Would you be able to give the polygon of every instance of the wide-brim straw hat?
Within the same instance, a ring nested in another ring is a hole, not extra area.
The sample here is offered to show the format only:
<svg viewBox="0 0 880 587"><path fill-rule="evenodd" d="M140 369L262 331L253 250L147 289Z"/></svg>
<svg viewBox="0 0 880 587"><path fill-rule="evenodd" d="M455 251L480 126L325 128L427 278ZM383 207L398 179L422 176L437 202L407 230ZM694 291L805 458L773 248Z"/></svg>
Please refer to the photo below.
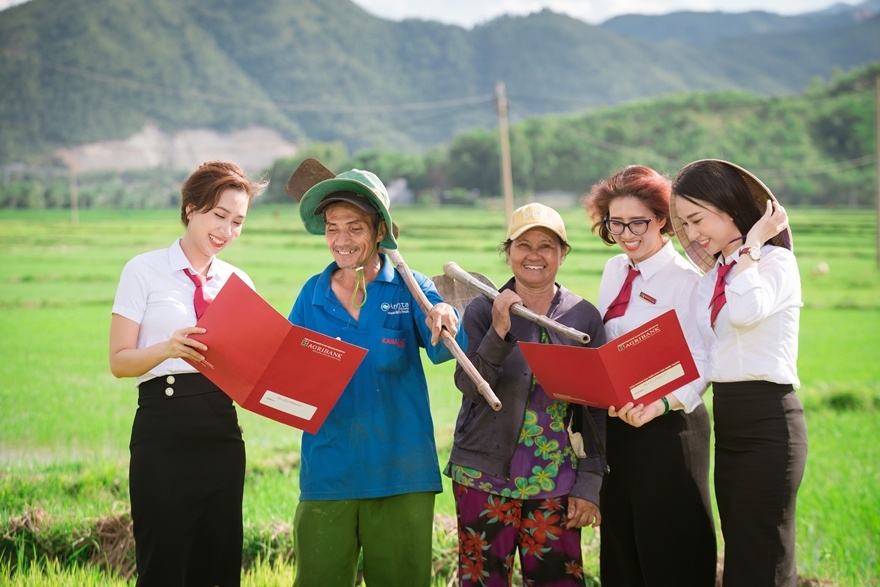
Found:
<svg viewBox="0 0 880 587"><path fill-rule="evenodd" d="M364 197L375 210L380 214L386 225L386 235L378 246L389 250L398 248L393 229L393 224L389 210L390 202L386 187L376 175L368 171L354 169L342 173L332 178L321 181L306 191L299 203L299 213L306 230L311 234L322 235L326 232L321 204L325 199L339 201L350 199L345 193L353 193Z"/></svg>
<svg viewBox="0 0 880 587"><path fill-rule="evenodd" d="M675 203L676 198L673 196L670 200L670 215L675 234L689 259L705 273L716 265L716 257L707 253L698 243L691 242L676 212ZM688 164L679 171L679 176L693 166L707 162L718 162L735 170L745 182L752 196L759 206L759 210L763 211L769 199L778 204L778 200L767 186L753 174L739 165L721 159L703 159ZM793 242L791 230L788 227L770 240L771 244L793 250Z"/></svg>

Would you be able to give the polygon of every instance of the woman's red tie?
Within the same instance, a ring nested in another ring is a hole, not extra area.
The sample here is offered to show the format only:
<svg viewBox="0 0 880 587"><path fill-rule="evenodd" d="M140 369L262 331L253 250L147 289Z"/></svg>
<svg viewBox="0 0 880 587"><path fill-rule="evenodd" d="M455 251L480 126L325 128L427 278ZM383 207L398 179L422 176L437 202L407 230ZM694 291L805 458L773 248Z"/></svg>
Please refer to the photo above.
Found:
<svg viewBox="0 0 880 587"><path fill-rule="evenodd" d="M201 318L203 314L212 300L212 298L205 293L203 286L212 277L206 277L192 272L185 267L184 271L188 277L192 280L196 287L194 295L194 305L197 318Z"/></svg>
<svg viewBox="0 0 880 587"><path fill-rule="evenodd" d="M639 275L639 270L630 266L629 271L625 280L619 293L609 306L603 318L603 323L607 323L611 319L624 315L628 305L631 295L632 287L632 283L636 276Z"/></svg>
<svg viewBox="0 0 880 587"><path fill-rule="evenodd" d="M714 323L719 312L726 302L725 283L725 277L730 271L736 263L734 260L730 265L721 265L718 269L718 274L711 302L710 301L711 312L710 325L714 326Z"/></svg>

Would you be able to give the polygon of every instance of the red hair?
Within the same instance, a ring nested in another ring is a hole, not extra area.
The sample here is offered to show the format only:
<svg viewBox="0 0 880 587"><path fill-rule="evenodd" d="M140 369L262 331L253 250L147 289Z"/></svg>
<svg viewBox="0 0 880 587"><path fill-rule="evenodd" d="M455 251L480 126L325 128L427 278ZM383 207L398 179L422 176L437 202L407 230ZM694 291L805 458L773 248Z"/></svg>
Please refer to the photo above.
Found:
<svg viewBox="0 0 880 587"><path fill-rule="evenodd" d="M592 186L590 193L585 195L582 200L586 211L593 221L592 232L599 235L607 244L615 244L615 241L606 228L603 222L608 217L610 204L615 198L627 196L635 197L651 210L658 223L662 225L661 233L672 234L672 226L669 216L669 204L671 188L671 182L667 175L661 174L649 167L638 165L631 165L621 169L607 179L599 182Z"/></svg>

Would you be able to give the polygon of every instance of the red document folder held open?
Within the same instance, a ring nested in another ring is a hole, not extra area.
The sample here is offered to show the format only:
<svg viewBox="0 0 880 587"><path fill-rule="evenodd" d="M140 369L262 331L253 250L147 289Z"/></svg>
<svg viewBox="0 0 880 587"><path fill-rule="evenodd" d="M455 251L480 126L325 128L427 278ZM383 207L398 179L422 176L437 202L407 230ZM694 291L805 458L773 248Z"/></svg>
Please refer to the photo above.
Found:
<svg viewBox="0 0 880 587"><path fill-rule="evenodd" d="M523 342L518 343L531 369L547 394L555 399L606 409L612 405L619 408L628 402L647 404L696 379L699 375L674 309L670 310L639 327L597 348Z"/></svg>
<svg viewBox="0 0 880 587"><path fill-rule="evenodd" d="M290 323L234 273L199 320L197 326L205 328L207 333L192 336L208 346L203 363L189 362L233 399L241 407L285 424L313 433L319 429L366 354L365 349Z"/></svg>

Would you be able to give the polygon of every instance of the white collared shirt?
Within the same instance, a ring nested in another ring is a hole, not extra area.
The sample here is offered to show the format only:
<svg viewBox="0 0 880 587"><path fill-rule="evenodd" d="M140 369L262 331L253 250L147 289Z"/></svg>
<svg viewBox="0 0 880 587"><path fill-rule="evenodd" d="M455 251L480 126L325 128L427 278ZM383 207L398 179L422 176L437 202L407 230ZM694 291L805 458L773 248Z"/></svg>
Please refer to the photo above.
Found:
<svg viewBox="0 0 880 587"><path fill-rule="evenodd" d="M674 396L682 403L686 412L691 412L702 403L702 395L708 386L708 379L704 376L708 373L707 354L697 327L694 300L700 276L696 269L675 250L671 241L667 240L662 249L636 266L640 273L634 280L629 304L624 315L610 320L605 325L606 338L611 340L620 336L671 309L675 310L700 375L698 379L673 392ZM630 266L629 258L623 253L607 260L600 283L597 306L603 317L608 307L617 296L624 282Z"/></svg>
<svg viewBox="0 0 880 587"><path fill-rule="evenodd" d="M139 349L170 339L174 331L181 328L195 325L197 321L193 301L195 286L183 269L194 271L182 250L178 239L169 248L143 253L131 259L125 266L120 277L112 312L140 324L137 343ZM207 295L214 298L233 272L239 276L253 289L253 283L247 274L233 266L214 257L207 275L211 278L203 287ZM177 373L196 372L196 369L180 358L166 360L136 379L137 384L159 376Z"/></svg>
<svg viewBox="0 0 880 587"><path fill-rule="evenodd" d="M800 387L796 365L798 350L799 314L802 303L800 277L795 256L788 249L765 244L761 249L761 260L732 278L733 271L726 276L726 302L717 316L714 327L710 326L709 304L713 293L719 264L703 276L697 290L697 317L704 342L709 350L711 365L708 378L714 382L731 382L761 380ZM728 264L738 259L738 251L723 261Z"/></svg>

